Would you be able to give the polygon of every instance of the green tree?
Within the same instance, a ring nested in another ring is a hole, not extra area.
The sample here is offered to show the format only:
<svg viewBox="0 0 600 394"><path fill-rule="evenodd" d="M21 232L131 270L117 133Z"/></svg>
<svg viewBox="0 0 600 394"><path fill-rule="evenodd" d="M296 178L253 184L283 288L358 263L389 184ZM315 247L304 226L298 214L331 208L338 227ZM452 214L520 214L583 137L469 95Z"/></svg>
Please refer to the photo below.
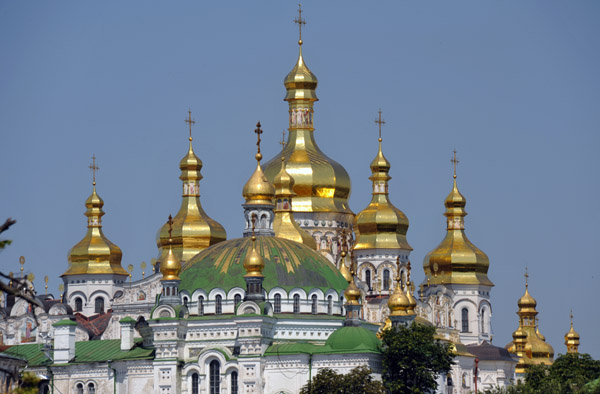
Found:
<svg viewBox="0 0 600 394"><path fill-rule="evenodd" d="M402 326L385 330L382 335L383 365L383 379L385 387L390 394L421 394L433 391L437 388L436 375L445 375L449 372L453 363L453 356L450 344L439 341L434 336L436 332L435 327L414 323L408 327Z"/></svg>
<svg viewBox="0 0 600 394"><path fill-rule="evenodd" d="M308 383L302 387L300 394L369 394L384 394L385 390L382 383L376 380L371 376L372 372L369 368L362 366L354 369L347 374L339 374L332 370L327 368L320 370L318 374Z"/></svg>

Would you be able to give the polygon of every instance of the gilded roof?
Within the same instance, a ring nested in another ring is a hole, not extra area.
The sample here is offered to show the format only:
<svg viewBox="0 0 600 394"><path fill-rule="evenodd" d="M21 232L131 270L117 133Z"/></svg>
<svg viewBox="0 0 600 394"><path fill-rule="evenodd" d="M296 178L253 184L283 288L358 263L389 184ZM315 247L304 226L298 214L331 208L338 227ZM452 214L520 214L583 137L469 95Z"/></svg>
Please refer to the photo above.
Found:
<svg viewBox="0 0 600 394"><path fill-rule="evenodd" d="M246 201L246 204L272 204L272 200L275 194L275 190L272 184L268 181L263 172L260 164L260 160L263 154L257 153L256 157L257 161L257 166L251 177L249 179L244 186L242 194Z"/></svg>
<svg viewBox="0 0 600 394"><path fill-rule="evenodd" d="M87 232L83 239L70 249L68 256L69 266L67 270L62 276L76 275L81 274L115 274L128 276L130 274L121 267L122 252L120 248L109 240L103 233L101 219L104 214L102 208L104 203L97 193L94 184L92 193L85 202L86 208L85 216L88 218L88 227Z"/></svg>
<svg viewBox="0 0 600 394"><path fill-rule="evenodd" d="M324 290L335 289L340 295L347 286L347 282L335 266L317 252L302 244L292 241L275 237L258 236L256 242L256 249L263 258L265 266L261 273L264 277L263 288L267 291L275 287L281 287L288 291L296 287L307 289L320 288ZM227 291L235 287L246 288L246 283L244 279L245 271L243 265L246 256L252 249L252 242L251 237L244 237L221 242L204 250L184 265L180 273L181 281L179 290L186 290L191 293L197 289L203 289L207 292L214 288L221 288Z"/></svg>

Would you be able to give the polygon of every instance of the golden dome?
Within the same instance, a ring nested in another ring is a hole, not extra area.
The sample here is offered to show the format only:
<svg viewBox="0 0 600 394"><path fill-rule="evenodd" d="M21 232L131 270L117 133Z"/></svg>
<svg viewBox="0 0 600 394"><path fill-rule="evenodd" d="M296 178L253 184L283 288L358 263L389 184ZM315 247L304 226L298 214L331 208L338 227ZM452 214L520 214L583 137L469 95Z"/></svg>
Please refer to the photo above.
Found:
<svg viewBox="0 0 600 394"><path fill-rule="evenodd" d="M347 253L344 251L341 252L340 272L343 276L348 282L352 281L352 276L349 271L345 262Z"/></svg>
<svg viewBox="0 0 600 394"><path fill-rule="evenodd" d="M528 286L526 284L526 289L524 294L518 301L518 306L520 311L523 312L527 311L528 312L536 312L537 315L537 313L535 309L537 305L537 301L529 294L528 290Z"/></svg>
<svg viewBox="0 0 600 394"><path fill-rule="evenodd" d="M315 250L316 250L316 242L313 237L300 227L294 219L292 210L296 200L292 203L294 180L286 170L283 156L281 159L281 169L274 181L276 206L274 210L274 216L273 227L276 237L287 239L304 244Z"/></svg>
<svg viewBox="0 0 600 394"><path fill-rule="evenodd" d="M181 267L181 263L174 254L172 248L169 248L166 258L160 263L160 271L163 276L161 280L180 280L179 274Z"/></svg>
<svg viewBox="0 0 600 394"><path fill-rule="evenodd" d="M354 267L354 263L351 261L352 267L350 271L350 279L348 282L348 286L344 292L344 296L346 300L346 305L360 305L359 301L361 297L360 291L357 287L354 282L354 273L355 275Z"/></svg>
<svg viewBox="0 0 600 394"><path fill-rule="evenodd" d="M388 198L388 181L392 178L388 175L391 165L382 152L381 138L379 138L379 147L377 155L370 165L372 173L370 179L373 183L372 199L368 206L356 216L354 228L358 230L354 250L375 249L394 249L413 250L406 240L406 234L409 226L409 222L405 214L391 203Z"/></svg>
<svg viewBox="0 0 600 394"><path fill-rule="evenodd" d="M570 319L571 317L570 330L564 335L565 343L567 347L567 353L578 353L578 348L580 344L580 335L574 330L573 325L573 315L571 311Z"/></svg>
<svg viewBox="0 0 600 394"><path fill-rule="evenodd" d="M246 274L244 277L263 277L262 272L265 266L264 258L257 252L256 247L256 236L252 234L252 248L245 258L243 264Z"/></svg>
<svg viewBox="0 0 600 394"><path fill-rule="evenodd" d="M69 266L66 272L61 276L66 276L84 274L114 274L128 276L128 272L121 266L122 252L119 247L106 238L102 231L102 226L101 219L104 214L102 208L104 203L97 193L94 180L92 193L85 203L87 209L84 215L87 217L88 229L86 234L83 239L70 249L68 256Z"/></svg>
<svg viewBox="0 0 600 394"><path fill-rule="evenodd" d="M441 284L469 284L493 286L487 275L489 267L489 260L486 254L475 246L467 237L464 230L464 218L467 214L465 210L466 198L459 192L456 181L456 175L454 175L453 186L452 190L445 201L446 210L444 214L447 218L447 232L445 238L435 249L428 253L424 259L423 265L428 283L432 285Z"/></svg>
<svg viewBox="0 0 600 394"><path fill-rule="evenodd" d="M180 261L186 262L202 250L226 239L226 232L222 225L208 216L202 207L199 196L199 182L202 178L200 171L202 167L202 162L195 154L192 147L192 139L190 136L188 152L180 162L181 178L183 184L182 203L179 211L173 219L172 246L169 241L168 223L162 226L157 237L157 245L160 251L159 261L163 261L167 256L170 247L174 253Z"/></svg>
<svg viewBox="0 0 600 394"><path fill-rule="evenodd" d="M260 134L262 134L261 125L259 121L255 132L258 136L257 151L255 158L257 161L257 166L254 172L243 188L242 194L246 201L246 204L257 205L272 205L272 201L274 197L275 193L274 187L266 178L262 170L260 163L262 156L260 149Z"/></svg>
<svg viewBox="0 0 600 394"><path fill-rule="evenodd" d="M284 83L287 92L284 100L289 103L289 137L282 153L286 161L285 168L288 173L294 177L295 183L293 190L296 194L293 212L315 212L338 213L353 215L348 205L348 199L350 194L351 184L349 175L341 165L324 154L317 145L314 137L313 108L314 102L318 100L315 91L317 84L317 78L307 67L300 48L298 60L291 72L286 76ZM279 171L280 166L279 155L265 164L264 171L267 178L272 182Z"/></svg>
<svg viewBox="0 0 600 394"><path fill-rule="evenodd" d="M407 297L409 301L409 306L408 311L413 313L411 314L415 314L415 309L417 305L417 302L413 295L414 289L414 284L411 280L410 278L411 272L411 265L410 260L407 265L407 287L406 291Z"/></svg>
<svg viewBox="0 0 600 394"><path fill-rule="evenodd" d="M393 293L388 299L388 305L390 312L390 316L404 316L412 314L409 310L411 303L409 299L404 291L402 281L400 275L400 262L398 257L396 262L397 266L396 282L396 286Z"/></svg>

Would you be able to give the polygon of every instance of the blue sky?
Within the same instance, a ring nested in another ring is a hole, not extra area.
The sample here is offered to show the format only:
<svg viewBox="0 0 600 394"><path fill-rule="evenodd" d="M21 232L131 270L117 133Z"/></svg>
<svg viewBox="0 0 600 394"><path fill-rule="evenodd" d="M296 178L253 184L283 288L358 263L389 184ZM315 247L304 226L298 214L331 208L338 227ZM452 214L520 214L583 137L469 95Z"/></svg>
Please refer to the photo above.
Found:
<svg viewBox="0 0 600 394"><path fill-rule="evenodd" d="M377 149L376 110L384 111L384 152L392 164L391 199L411 219L408 233L416 282L423 280L422 259L444 236L443 200L451 188L451 153L456 147L459 158L459 188L467 198L466 234L491 260L494 344L504 346L517 326L517 299L524 293L524 267L529 267L531 294L537 299L542 332L558 353L565 353L563 336L569 327L569 310L573 308L575 327L582 337L581 350L600 358L598 289L600 282L597 247L599 241L600 147L600 44L600 2L533 1L329 2L306 1L303 5L307 22L303 36L305 61L319 79L315 109L316 140L323 151L346 167L352 179L351 209L358 213L370 200L369 164ZM204 162L201 198L206 212L226 227L229 239L242 235L241 189L252 171L255 145L254 126L259 119L263 126L263 152L267 160L276 154L281 131L288 126L282 81L297 59L296 2L286 1L238 2L157 1L99 2L18 2L0 1L0 120L2 184L0 191L0 217L13 217L19 222L4 235L15 242L0 254L0 270L17 272L19 255L27 257L26 271L35 273L38 291L43 292L43 276L50 275L50 291L56 295L60 276L67 268L67 251L85 235L84 201L91 192L90 156L98 156L98 192L105 201L104 234L123 249L123 266L135 264L134 278L141 277L140 263L157 256L155 234L170 213L176 214L180 203L179 160L187 150L187 108L195 117L194 149Z"/></svg>

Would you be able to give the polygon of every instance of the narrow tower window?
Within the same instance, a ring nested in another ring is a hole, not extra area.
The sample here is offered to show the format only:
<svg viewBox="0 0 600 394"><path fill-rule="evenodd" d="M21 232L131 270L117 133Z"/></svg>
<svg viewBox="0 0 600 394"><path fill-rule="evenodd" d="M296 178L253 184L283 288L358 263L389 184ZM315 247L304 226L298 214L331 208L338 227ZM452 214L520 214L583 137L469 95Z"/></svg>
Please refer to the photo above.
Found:
<svg viewBox="0 0 600 394"><path fill-rule="evenodd" d="M481 314L481 325L482 333L486 333L487 332L486 327L486 318L485 309L482 309Z"/></svg>
<svg viewBox="0 0 600 394"><path fill-rule="evenodd" d="M82 310L82 299L80 297L76 297L78 298L75 298L75 311L77 312L81 312Z"/></svg>
<svg viewBox="0 0 600 394"><path fill-rule="evenodd" d="M95 313L104 313L104 301L103 297L97 297L95 300Z"/></svg>
<svg viewBox="0 0 600 394"><path fill-rule="evenodd" d="M237 371L233 371L231 374L231 393L234 394L238 394L238 373Z"/></svg>
<svg viewBox="0 0 600 394"><path fill-rule="evenodd" d="M389 290L390 286L390 273L388 269L385 269L383 273L383 290Z"/></svg>
<svg viewBox="0 0 600 394"><path fill-rule="evenodd" d="M333 302L333 298L332 295L329 295L328 298L327 309L327 313L328 315L332 315Z"/></svg>
<svg viewBox="0 0 600 394"><path fill-rule="evenodd" d="M240 294L236 294L234 297L234 305L237 306L241 301L241 296Z"/></svg>
<svg viewBox="0 0 600 394"><path fill-rule="evenodd" d="M199 394L199 377L198 373L193 373L191 377L192 394Z"/></svg>
<svg viewBox="0 0 600 394"><path fill-rule="evenodd" d="M218 361L214 360L210 362L209 371L209 389L210 394L220 394L220 366Z"/></svg>
<svg viewBox="0 0 600 394"><path fill-rule="evenodd" d="M203 301L204 303L204 298L203 296L199 296L198 299L198 314L199 316L203 316L204 314L204 306Z"/></svg>
<svg viewBox="0 0 600 394"><path fill-rule="evenodd" d="M300 313L300 296L297 294L295 294L293 298L293 313L296 314Z"/></svg>
<svg viewBox="0 0 600 394"><path fill-rule="evenodd" d="M369 291L371 291L371 273L370 269L367 269L365 272L365 281L368 287Z"/></svg>
<svg viewBox="0 0 600 394"><path fill-rule="evenodd" d="M221 295L217 295L215 298L215 313L218 314L222 314L222 299Z"/></svg>
<svg viewBox="0 0 600 394"><path fill-rule="evenodd" d="M281 313L281 295L279 294L275 294L274 299L274 313Z"/></svg>
<svg viewBox="0 0 600 394"><path fill-rule="evenodd" d="M310 298L312 299L311 312L313 314L317 314L317 305L318 301L317 299L317 295L314 295Z"/></svg>
<svg viewBox="0 0 600 394"><path fill-rule="evenodd" d="M465 332L463 333L469 332L469 313L467 308L463 308L461 312L461 318L462 328L461 332Z"/></svg>

